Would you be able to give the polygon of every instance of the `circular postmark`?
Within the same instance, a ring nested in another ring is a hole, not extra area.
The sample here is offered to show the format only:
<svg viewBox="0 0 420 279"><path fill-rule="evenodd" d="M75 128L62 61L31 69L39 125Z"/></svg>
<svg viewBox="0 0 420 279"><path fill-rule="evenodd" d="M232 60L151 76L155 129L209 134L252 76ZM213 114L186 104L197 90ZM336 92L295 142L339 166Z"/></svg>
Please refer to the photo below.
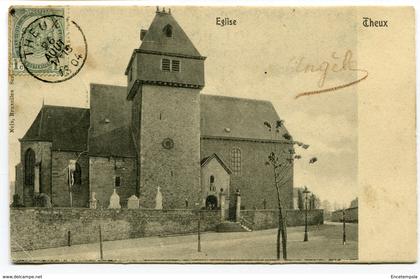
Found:
<svg viewBox="0 0 420 279"><path fill-rule="evenodd" d="M79 26L73 21L65 22L64 16L58 15L46 15L37 18L26 27L22 33L19 46L19 57L23 66L27 72L35 78L43 82L56 83L68 80L75 76L82 68L86 60L88 50L85 36Z"/></svg>

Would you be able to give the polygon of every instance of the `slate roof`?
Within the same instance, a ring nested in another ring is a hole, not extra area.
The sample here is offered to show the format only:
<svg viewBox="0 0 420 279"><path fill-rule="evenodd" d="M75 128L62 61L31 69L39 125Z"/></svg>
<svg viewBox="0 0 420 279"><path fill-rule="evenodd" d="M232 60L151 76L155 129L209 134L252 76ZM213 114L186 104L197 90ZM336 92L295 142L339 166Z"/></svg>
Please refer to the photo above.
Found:
<svg viewBox="0 0 420 279"><path fill-rule="evenodd" d="M213 153L213 154L209 156L202 159L201 162L201 167L203 167L209 163L212 159L216 159L223 168L225 169L228 174L231 174L233 172L230 169L219 156L215 153Z"/></svg>
<svg viewBox="0 0 420 279"><path fill-rule="evenodd" d="M52 150L82 151L86 150L90 115L89 109L81 108L56 106L44 105L41 109L36 118L26 133L21 139L21 141L52 141Z"/></svg>
<svg viewBox="0 0 420 279"><path fill-rule="evenodd" d="M126 100L126 87L100 84L91 84L90 89L90 101L91 111L88 147L89 155L94 156L107 156L130 157L136 157L136 152L131 131L129 127L131 120L131 102Z"/></svg>
<svg viewBox="0 0 420 279"><path fill-rule="evenodd" d="M107 156L136 157L136 151L129 125L130 125L131 102L125 100L125 87L104 85L91 85L91 109L45 105L41 109L33 123L21 140L30 140L51 141L53 150L74 151L83 151L87 150L89 155L96 156ZM271 102L266 101L202 94L200 98L201 110L201 137L259 140L284 140L282 135L288 132L284 125L277 132L275 128L275 121L280 119ZM264 124L265 120L274 124L271 133ZM105 119L110 122L105 123Z"/></svg>
<svg viewBox="0 0 420 279"><path fill-rule="evenodd" d="M200 98L201 110L201 136L208 137L238 138L245 139L268 140L284 140L283 135L289 133L283 124L278 133L275 128L275 121L281 120L271 102L262 100L258 100L212 95L202 94ZM271 133L264 124L265 120L273 124Z"/></svg>
<svg viewBox="0 0 420 279"><path fill-rule="evenodd" d="M124 126L98 136L89 138L89 155L93 156L106 157L110 156L123 157L136 157L135 148L132 137L131 131L128 126Z"/></svg>
<svg viewBox="0 0 420 279"><path fill-rule="evenodd" d="M147 32L142 41L142 43L139 49L141 51L147 51L169 53L200 57L201 56L199 52L195 47L183 30L171 14L162 12L157 12ZM168 25L172 26L172 37L167 37L163 29Z"/></svg>

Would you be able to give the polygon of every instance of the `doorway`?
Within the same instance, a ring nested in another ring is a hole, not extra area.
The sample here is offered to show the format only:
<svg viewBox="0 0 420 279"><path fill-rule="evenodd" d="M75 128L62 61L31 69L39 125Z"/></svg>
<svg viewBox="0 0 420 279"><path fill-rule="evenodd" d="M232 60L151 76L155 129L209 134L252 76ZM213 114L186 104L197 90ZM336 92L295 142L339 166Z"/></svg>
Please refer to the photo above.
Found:
<svg viewBox="0 0 420 279"><path fill-rule="evenodd" d="M209 195L206 199L206 209L211 209L209 210L217 209L217 197L213 195Z"/></svg>

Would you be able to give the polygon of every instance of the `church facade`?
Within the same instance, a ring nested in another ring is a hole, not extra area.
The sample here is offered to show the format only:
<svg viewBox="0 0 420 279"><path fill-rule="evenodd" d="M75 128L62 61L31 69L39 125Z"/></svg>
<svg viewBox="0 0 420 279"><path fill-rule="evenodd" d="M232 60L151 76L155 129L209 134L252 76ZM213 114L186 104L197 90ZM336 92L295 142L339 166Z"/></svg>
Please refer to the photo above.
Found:
<svg viewBox="0 0 420 279"><path fill-rule="evenodd" d="M35 206L35 197L41 193L48 197L54 207L88 207L93 194L101 207L106 208L114 189L119 196L123 207L133 195L139 198L140 207L154 208L158 186L162 195L163 209L175 209L196 206L214 208L219 207L219 192L224 192L232 205L234 193L240 191L242 204L245 209L262 208L275 208L277 203L272 166L266 166L267 156L273 151L279 154L293 148L291 138L284 126L268 129L264 122L274 123L280 119L272 104L266 101L201 94L205 84L204 66L206 58L200 54L170 12L158 11L148 30L141 30L140 36L141 42L140 47L134 50L125 72L127 79L127 87L99 84L90 84L90 109L44 105L20 142L21 161L16 167L16 192L25 206ZM284 207L293 208L293 174L281 191Z"/></svg>

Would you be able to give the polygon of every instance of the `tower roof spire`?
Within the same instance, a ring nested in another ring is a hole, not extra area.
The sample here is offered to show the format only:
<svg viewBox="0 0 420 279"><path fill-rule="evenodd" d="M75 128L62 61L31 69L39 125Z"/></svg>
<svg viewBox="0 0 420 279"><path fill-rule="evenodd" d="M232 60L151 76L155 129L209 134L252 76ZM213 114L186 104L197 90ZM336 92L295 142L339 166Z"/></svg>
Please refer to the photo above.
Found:
<svg viewBox="0 0 420 279"><path fill-rule="evenodd" d="M172 15L170 8L167 13L164 7L161 10L157 7L155 16L143 39L139 50L142 51L157 52L171 54L175 54L202 57L191 41L177 22Z"/></svg>

